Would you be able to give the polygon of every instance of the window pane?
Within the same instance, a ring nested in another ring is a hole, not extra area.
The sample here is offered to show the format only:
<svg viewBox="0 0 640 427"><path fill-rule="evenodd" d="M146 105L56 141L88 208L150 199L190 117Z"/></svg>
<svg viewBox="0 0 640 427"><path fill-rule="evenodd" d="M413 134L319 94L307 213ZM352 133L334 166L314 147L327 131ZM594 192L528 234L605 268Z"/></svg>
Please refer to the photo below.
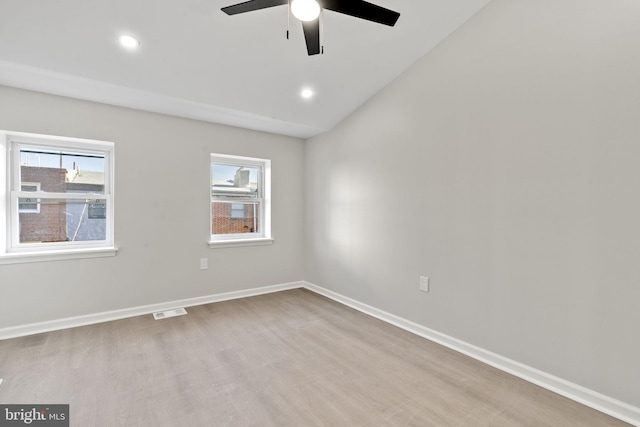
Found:
<svg viewBox="0 0 640 427"><path fill-rule="evenodd" d="M89 204L88 213L88 219L102 219L106 218L106 200L95 200L94 202Z"/></svg>
<svg viewBox="0 0 640 427"><path fill-rule="evenodd" d="M87 241L106 240L106 216L101 218L89 218L89 209L91 205L105 203L101 200L69 199L52 199L43 198L37 199L38 213L19 213L20 243L40 243L74 241L78 242ZM27 199L20 198L19 205L27 203Z"/></svg>
<svg viewBox="0 0 640 427"><path fill-rule="evenodd" d="M35 183L25 183L23 182L21 186L21 190L23 191L32 192L39 191L39 184Z"/></svg>
<svg viewBox="0 0 640 427"><path fill-rule="evenodd" d="M260 233L259 224L260 202L239 203L221 202L212 202L212 234L226 234L249 233Z"/></svg>
<svg viewBox="0 0 640 427"><path fill-rule="evenodd" d="M245 205L241 203L231 203L231 209L230 207L231 214L232 215L230 215L232 219L244 219L246 216L245 209Z"/></svg>
<svg viewBox="0 0 640 427"><path fill-rule="evenodd" d="M65 193L66 192L86 192L104 194L105 172L104 174L105 160L103 156L85 153L57 151L57 152L36 148L21 148L20 153L20 176L21 182L40 182L40 191Z"/></svg>
<svg viewBox="0 0 640 427"><path fill-rule="evenodd" d="M19 198L19 213L39 213L39 199L35 198Z"/></svg>
<svg viewBox="0 0 640 427"><path fill-rule="evenodd" d="M213 163L211 167L212 193L213 197L243 197L258 198L258 186L259 168L255 167L233 166Z"/></svg>
<svg viewBox="0 0 640 427"><path fill-rule="evenodd" d="M38 213L39 209L38 198L23 198L19 200L19 212L30 213ZM21 190L27 192L34 192L39 191L40 184L36 183L27 183L23 182L21 185Z"/></svg>

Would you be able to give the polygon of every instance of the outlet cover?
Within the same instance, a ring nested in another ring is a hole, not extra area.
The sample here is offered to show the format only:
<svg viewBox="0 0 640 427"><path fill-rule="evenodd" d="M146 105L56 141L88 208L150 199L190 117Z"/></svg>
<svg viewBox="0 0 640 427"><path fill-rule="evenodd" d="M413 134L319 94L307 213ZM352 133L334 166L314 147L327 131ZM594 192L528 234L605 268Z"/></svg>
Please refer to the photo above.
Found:
<svg viewBox="0 0 640 427"><path fill-rule="evenodd" d="M203 270L207 270L208 268L208 258L203 258L201 259L200 260L200 269Z"/></svg>
<svg viewBox="0 0 640 427"><path fill-rule="evenodd" d="M429 292L429 278L424 276L420 276L419 289L424 292Z"/></svg>

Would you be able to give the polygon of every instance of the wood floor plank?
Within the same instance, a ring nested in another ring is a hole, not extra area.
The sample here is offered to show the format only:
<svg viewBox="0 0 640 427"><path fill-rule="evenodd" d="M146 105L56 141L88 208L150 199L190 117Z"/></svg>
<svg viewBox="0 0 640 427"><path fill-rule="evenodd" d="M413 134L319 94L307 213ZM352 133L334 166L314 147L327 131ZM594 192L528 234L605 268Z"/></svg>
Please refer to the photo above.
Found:
<svg viewBox="0 0 640 427"><path fill-rule="evenodd" d="M188 315L156 321L150 315L8 340L0 341L0 377L6 380L0 388L1 403L70 403L72 426L461 426L621 426L627 424L417 336L303 289L294 290L189 308Z"/></svg>

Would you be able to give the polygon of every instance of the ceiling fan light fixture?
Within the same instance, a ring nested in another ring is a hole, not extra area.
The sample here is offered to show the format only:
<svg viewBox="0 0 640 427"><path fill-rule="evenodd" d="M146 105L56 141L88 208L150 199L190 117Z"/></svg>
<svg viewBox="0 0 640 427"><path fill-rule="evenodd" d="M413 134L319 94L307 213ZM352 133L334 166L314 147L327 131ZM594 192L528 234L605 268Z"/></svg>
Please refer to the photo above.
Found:
<svg viewBox="0 0 640 427"><path fill-rule="evenodd" d="M138 47L140 43L136 38L130 35L124 34L119 37L119 41L122 46L129 49L134 49Z"/></svg>
<svg viewBox="0 0 640 427"><path fill-rule="evenodd" d="M294 16L298 19L306 22L313 21L319 17L321 8L316 0L293 0L291 3L291 11Z"/></svg>
<svg viewBox="0 0 640 427"><path fill-rule="evenodd" d="M325 8L335 12L372 22L393 27L400 16L400 13L385 8L363 0L247 0L240 3L221 8L221 10L228 15L235 15L278 6L288 5L287 23L289 26L291 14L301 22L308 54L310 56L324 53L322 39L324 34L321 16ZM287 27L287 39L289 39L289 27Z"/></svg>

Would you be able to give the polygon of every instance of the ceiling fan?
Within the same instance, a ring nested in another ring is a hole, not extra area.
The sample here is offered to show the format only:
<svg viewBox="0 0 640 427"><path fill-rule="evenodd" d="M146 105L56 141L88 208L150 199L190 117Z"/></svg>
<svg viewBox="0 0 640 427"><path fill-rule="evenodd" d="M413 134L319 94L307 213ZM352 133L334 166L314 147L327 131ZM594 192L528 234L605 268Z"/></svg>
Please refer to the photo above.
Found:
<svg viewBox="0 0 640 427"><path fill-rule="evenodd" d="M250 0L220 9L227 14L232 15L278 6L288 4L292 14L301 21L306 42L308 55L314 55L322 53L320 37L320 18L322 9L325 9L393 27L401 14L362 0Z"/></svg>

